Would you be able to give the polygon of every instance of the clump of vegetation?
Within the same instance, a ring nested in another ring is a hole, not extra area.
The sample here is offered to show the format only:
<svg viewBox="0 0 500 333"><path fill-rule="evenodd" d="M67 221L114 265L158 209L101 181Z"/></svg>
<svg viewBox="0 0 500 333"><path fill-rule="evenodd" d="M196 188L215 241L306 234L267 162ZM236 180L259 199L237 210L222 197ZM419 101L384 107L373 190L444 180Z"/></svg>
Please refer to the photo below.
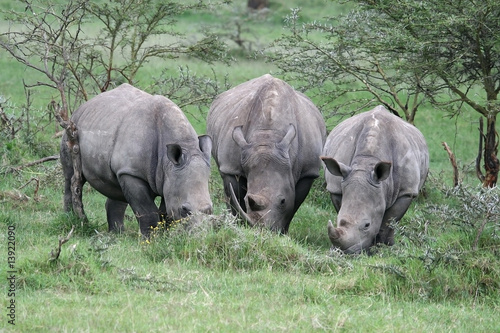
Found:
<svg viewBox="0 0 500 333"><path fill-rule="evenodd" d="M329 251L313 249L307 244L287 236L281 236L267 230L243 227L235 217L226 212L218 216L205 216L194 226L181 223L169 229L154 230L150 241L142 247L144 253L153 262L170 264L180 262L186 262L195 267L203 267L216 270L255 271L263 270L280 272L330 276L336 280L336 293L359 294L383 293L395 298L405 300L459 301L472 299L474 303L490 302L489 298L500 285L495 277L500 273L500 246L498 242L500 228L498 211L499 189L486 189L481 187L463 186L458 188L449 189L443 188L440 193L442 201L451 199L450 204L417 203L410 216L394 226L399 239L393 247L379 246L372 255L346 256L333 249ZM299 231L294 237L301 237Z"/></svg>
<svg viewBox="0 0 500 333"><path fill-rule="evenodd" d="M441 188L442 199L439 204L429 202L417 205L409 218L394 226L397 234L401 235L401 240L387 251L398 261L397 266L406 274L405 286L411 293L423 295L425 298L442 301L452 299L472 299L474 303L488 300L494 291L500 289L500 282L494 277L500 275L500 209L500 193L498 188L487 188L462 185L454 188Z"/></svg>
<svg viewBox="0 0 500 333"><path fill-rule="evenodd" d="M202 220L194 225L180 223L167 229L155 229L152 233L149 240L143 243L145 253L153 262L172 261L194 262L199 265L219 270L265 270L310 273L327 273L351 266L345 258L309 250L296 242L288 236L280 236L266 229L242 227L236 216L226 212L219 216L199 216Z"/></svg>

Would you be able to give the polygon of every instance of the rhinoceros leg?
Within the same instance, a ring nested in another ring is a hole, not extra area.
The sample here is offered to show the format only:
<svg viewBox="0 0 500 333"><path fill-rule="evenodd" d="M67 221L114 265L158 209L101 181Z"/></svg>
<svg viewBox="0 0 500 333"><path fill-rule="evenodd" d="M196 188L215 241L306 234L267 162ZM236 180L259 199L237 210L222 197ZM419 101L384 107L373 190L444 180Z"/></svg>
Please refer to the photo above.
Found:
<svg viewBox="0 0 500 333"><path fill-rule="evenodd" d="M315 177L305 177L300 179L299 180L295 186L295 197L293 214L290 216L294 216L296 212L299 208L307 196L313 183L315 179ZM288 232L289 226L291 221L290 221L285 225L284 225L281 231L284 235Z"/></svg>
<svg viewBox="0 0 500 333"><path fill-rule="evenodd" d="M315 177L305 177L300 179L299 180L295 187L295 195L294 210L293 214L295 214L298 209L305 199L308 194L313 183L315 179Z"/></svg>
<svg viewBox="0 0 500 333"><path fill-rule="evenodd" d="M234 208L236 203L233 202L231 196L230 183L233 188L239 204L242 209L246 212L246 207L244 199L246 195L247 189L246 178L242 177L236 177L235 175L223 174L221 173L224 185L224 190L225 194L228 199L228 208L231 209L233 215L237 215L238 211Z"/></svg>
<svg viewBox="0 0 500 333"><path fill-rule="evenodd" d="M152 192L147 183L140 179L129 175L121 175L118 179L126 200L130 205L138 221L141 232L144 236L148 236L152 228L156 227L159 220L159 212L154 200L156 195Z"/></svg>
<svg viewBox="0 0 500 333"><path fill-rule="evenodd" d="M106 207L108 226L110 232L116 232L120 233L124 231L124 219L125 211L128 205L128 203L121 201L119 201L108 198L106 202Z"/></svg>
<svg viewBox="0 0 500 333"><path fill-rule="evenodd" d="M379 232L377 236L376 242L385 244L390 245L394 245L394 229L389 226L391 222L395 221L399 221L404 215L409 207L412 201L413 197L409 196L404 196L397 199L395 203L389 208L385 212Z"/></svg>

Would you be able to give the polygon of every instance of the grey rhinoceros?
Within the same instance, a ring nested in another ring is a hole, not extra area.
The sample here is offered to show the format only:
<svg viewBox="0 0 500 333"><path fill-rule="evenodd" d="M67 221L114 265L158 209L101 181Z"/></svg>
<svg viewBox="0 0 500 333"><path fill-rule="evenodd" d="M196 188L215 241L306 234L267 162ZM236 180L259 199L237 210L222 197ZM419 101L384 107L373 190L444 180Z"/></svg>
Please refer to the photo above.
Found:
<svg viewBox="0 0 500 333"><path fill-rule="evenodd" d="M401 219L412 201L418 194L424 183L428 173L429 157L427 145L421 132L415 127L389 112L381 105L370 111L359 114L344 121L334 128L328 136L321 159L323 160L326 168L325 173L327 188L331 195L331 199L338 214L336 228L329 220L328 227L328 234L332 244L347 253L358 253L377 243L384 243L390 245L394 244L394 230L390 227L390 223Z"/></svg>
<svg viewBox="0 0 500 333"><path fill-rule="evenodd" d="M319 158L326 136L326 126L320 113L311 101L304 95L296 91L285 82L270 75L265 75L241 84L219 95L212 104L207 118L207 134L213 138L212 154L218 166L224 185L224 190L234 214L238 213L251 225L260 225L282 233L286 233L293 216L307 195L315 178L319 177L321 162Z"/></svg>
<svg viewBox="0 0 500 333"><path fill-rule="evenodd" d="M208 186L210 167L211 138L207 136L198 137L195 131L181 110L171 101L164 96L151 95L128 84L123 84L115 89L102 93L83 104L75 111L71 118L78 130L83 179L99 192L108 198L106 204L108 226L110 231L122 231L124 214L129 203L138 221L142 234L147 236L151 228L156 226L159 219L159 213L165 214L168 218L176 220L196 211L211 213L212 207ZM66 143L66 133L61 141L61 159L66 183L65 187L64 204L67 211L71 210L71 179L73 175L72 156ZM161 197L160 210L155 203L155 197Z"/></svg>

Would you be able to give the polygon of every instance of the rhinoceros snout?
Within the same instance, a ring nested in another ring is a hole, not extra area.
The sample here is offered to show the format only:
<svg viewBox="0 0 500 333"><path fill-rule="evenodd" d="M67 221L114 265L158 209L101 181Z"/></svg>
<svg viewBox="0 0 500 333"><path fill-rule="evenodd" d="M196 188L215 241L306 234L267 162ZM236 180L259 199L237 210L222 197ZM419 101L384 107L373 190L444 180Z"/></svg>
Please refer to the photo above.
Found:
<svg viewBox="0 0 500 333"><path fill-rule="evenodd" d="M201 208L195 210L191 204L189 203L185 203L181 205L180 214L183 218L188 216L192 214L193 212L198 211L205 214L212 214L212 204L210 203L202 205L201 204Z"/></svg>
<svg viewBox="0 0 500 333"><path fill-rule="evenodd" d="M247 194L247 205L250 209L252 211L259 211L263 210L267 207L266 200L267 199L262 196L254 194Z"/></svg>
<svg viewBox="0 0 500 333"><path fill-rule="evenodd" d="M204 206L200 209L201 214L202 213L207 214L212 214L212 204L208 204Z"/></svg>

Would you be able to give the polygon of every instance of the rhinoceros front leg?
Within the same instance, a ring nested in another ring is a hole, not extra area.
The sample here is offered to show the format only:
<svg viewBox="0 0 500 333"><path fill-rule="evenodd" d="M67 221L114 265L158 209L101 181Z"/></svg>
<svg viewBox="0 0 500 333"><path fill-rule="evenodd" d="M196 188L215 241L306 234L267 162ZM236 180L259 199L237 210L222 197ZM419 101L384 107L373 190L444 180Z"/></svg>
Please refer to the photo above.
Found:
<svg viewBox="0 0 500 333"><path fill-rule="evenodd" d="M376 243L381 243L389 245L394 245L394 229L389 226L391 222L395 221L399 221L404 215L409 207L413 199L413 196L403 196L398 198L394 204L385 212L379 232L377 236Z"/></svg>
<svg viewBox="0 0 500 333"><path fill-rule="evenodd" d="M131 207L138 221L142 235L147 237L152 229L152 228L156 227L159 220L159 212L154 200L156 196L151 190L148 184L143 180L133 176L127 175L121 175L119 178L119 182L126 200Z"/></svg>
<svg viewBox="0 0 500 333"><path fill-rule="evenodd" d="M223 180L224 186L224 190L227 200L227 205L229 209L231 209L233 215L237 215L238 211L235 208L236 203L232 200L231 196L230 183L233 188L239 204L242 209L246 212L246 207L244 199L246 195L247 189L247 182L245 177L226 174L220 173Z"/></svg>
<svg viewBox="0 0 500 333"><path fill-rule="evenodd" d="M108 198L105 205L106 209L107 216L108 226L110 232L116 232L120 233L124 231L124 219L125 211L128 205L128 203L121 201L119 201Z"/></svg>
<svg viewBox="0 0 500 333"><path fill-rule="evenodd" d="M293 214L295 214L298 209L301 205L307 196L314 181L316 177L306 177L299 179L295 187L295 195L294 210Z"/></svg>

